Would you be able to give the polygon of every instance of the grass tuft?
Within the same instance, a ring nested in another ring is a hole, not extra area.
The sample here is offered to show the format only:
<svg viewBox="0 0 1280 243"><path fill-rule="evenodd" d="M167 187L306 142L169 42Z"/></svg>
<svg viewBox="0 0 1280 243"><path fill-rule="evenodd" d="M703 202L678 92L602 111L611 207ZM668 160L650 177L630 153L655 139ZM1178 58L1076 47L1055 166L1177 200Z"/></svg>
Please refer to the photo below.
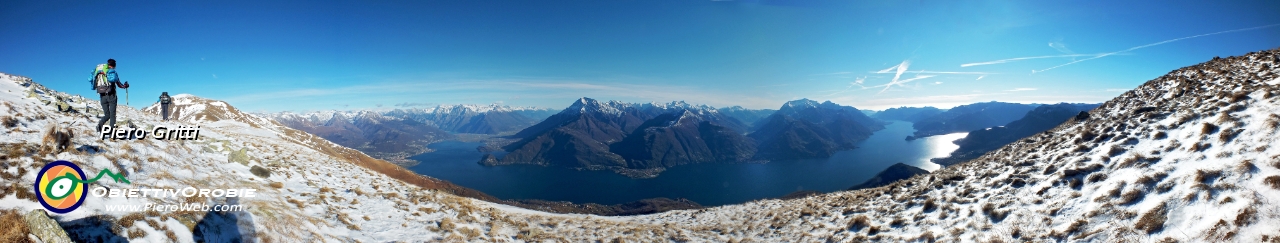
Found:
<svg viewBox="0 0 1280 243"><path fill-rule="evenodd" d="M1206 134L1206 135L1214 133L1218 131L1218 126L1217 126L1208 122L1204 123L1201 129L1202 134Z"/></svg>
<svg viewBox="0 0 1280 243"><path fill-rule="evenodd" d="M927 231L923 233L915 240L922 242L925 242L932 243L937 241L937 239L935 235L934 235L932 231Z"/></svg>
<svg viewBox="0 0 1280 243"><path fill-rule="evenodd" d="M1219 134L1219 138L1220 142L1224 143L1228 143L1238 136L1239 134L1243 132L1243 129L1227 129L1227 130Z"/></svg>
<svg viewBox="0 0 1280 243"><path fill-rule="evenodd" d="M1239 91L1232 94L1231 94L1229 102L1234 103L1235 103L1239 101L1244 100L1249 98L1248 93L1249 92Z"/></svg>
<svg viewBox="0 0 1280 243"><path fill-rule="evenodd" d="M11 116L5 116L1 118L0 119L0 124L4 124L2 125L7 128L12 128L17 126L19 121L15 118Z"/></svg>
<svg viewBox="0 0 1280 243"><path fill-rule="evenodd" d="M1263 180L1264 184L1268 185L1273 189L1275 189L1280 190L1280 176L1276 176L1275 175L1267 177Z"/></svg>
<svg viewBox="0 0 1280 243"><path fill-rule="evenodd" d="M1213 180L1215 180L1222 175L1222 171L1214 170L1207 171L1205 170L1197 170L1196 175L1194 179L1196 182L1205 183L1212 183Z"/></svg>
<svg viewBox="0 0 1280 243"><path fill-rule="evenodd" d="M1167 219L1167 206L1163 203L1143 214L1135 224L1134 227L1150 234L1162 231L1164 227L1164 224Z"/></svg>
<svg viewBox="0 0 1280 243"><path fill-rule="evenodd" d="M135 228L129 230L127 236L130 240L139 239L147 236L148 234L144 231L140 229Z"/></svg>
<svg viewBox="0 0 1280 243"><path fill-rule="evenodd" d="M929 198L924 202L922 210L925 212L931 212L937 209L938 208L937 204L933 198Z"/></svg>
<svg viewBox="0 0 1280 243"><path fill-rule="evenodd" d="M1139 190L1134 189L1124 193L1120 197L1120 203L1126 205L1132 204L1136 203L1140 201L1145 197L1145 193Z"/></svg>
<svg viewBox="0 0 1280 243"><path fill-rule="evenodd" d="M1244 160L1242 161L1237 166L1237 170L1239 173L1246 174L1252 173L1256 171L1257 171L1258 167L1254 164L1252 160Z"/></svg>
<svg viewBox="0 0 1280 243"><path fill-rule="evenodd" d="M1239 213L1234 221L1235 225L1239 227L1243 227L1251 224L1256 221L1257 214L1257 210L1252 207L1246 207Z"/></svg>
<svg viewBox="0 0 1280 243"><path fill-rule="evenodd" d="M1107 156L1114 157L1122 154L1127 151L1122 146L1118 145L1113 145L1110 149Z"/></svg>
<svg viewBox="0 0 1280 243"><path fill-rule="evenodd" d="M0 210L0 225L6 225L5 229L0 229L0 242L31 242L27 235L31 233L21 214L16 210L10 209L5 210Z"/></svg>
<svg viewBox="0 0 1280 243"><path fill-rule="evenodd" d="M848 225L848 230L856 232L861 230L870 226L870 220L867 216L863 215L858 215L851 220Z"/></svg>
<svg viewBox="0 0 1280 243"><path fill-rule="evenodd" d="M1088 175L1087 181L1090 183L1094 183L1105 180L1107 179L1107 175L1102 173L1096 173L1089 176Z"/></svg>
<svg viewBox="0 0 1280 243"><path fill-rule="evenodd" d="M1270 114L1265 122L1265 127L1266 127L1273 130L1273 131L1280 127L1280 115L1274 114Z"/></svg>
<svg viewBox="0 0 1280 243"><path fill-rule="evenodd" d="M3 152L0 156L4 156L3 160L16 159L26 155L27 152L23 145L19 143L15 143L11 144L5 144L3 147Z"/></svg>

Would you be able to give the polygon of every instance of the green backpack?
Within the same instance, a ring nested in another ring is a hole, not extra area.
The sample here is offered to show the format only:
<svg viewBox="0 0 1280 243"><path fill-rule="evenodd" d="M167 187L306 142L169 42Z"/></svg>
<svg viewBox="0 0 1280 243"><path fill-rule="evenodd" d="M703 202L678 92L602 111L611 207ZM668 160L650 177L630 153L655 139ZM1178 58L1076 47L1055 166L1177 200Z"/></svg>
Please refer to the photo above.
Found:
<svg viewBox="0 0 1280 243"><path fill-rule="evenodd" d="M95 90L100 94L108 94L111 90L111 83L107 79L106 73L110 68L105 64L100 64L96 67L95 76Z"/></svg>

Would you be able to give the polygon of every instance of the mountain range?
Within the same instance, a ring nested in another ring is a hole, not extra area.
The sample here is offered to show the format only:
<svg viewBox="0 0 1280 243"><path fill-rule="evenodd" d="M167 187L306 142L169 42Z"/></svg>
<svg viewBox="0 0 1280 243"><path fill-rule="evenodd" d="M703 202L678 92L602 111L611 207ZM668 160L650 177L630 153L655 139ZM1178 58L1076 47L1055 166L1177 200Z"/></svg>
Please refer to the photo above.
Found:
<svg viewBox="0 0 1280 243"><path fill-rule="evenodd" d="M548 109L500 106L495 104L486 106L472 105L442 105L428 108L416 109L397 109L382 113L382 115L410 120L428 124L433 124L440 129L456 133L495 134L520 130L545 118L555 113L553 109Z"/></svg>
<svg viewBox="0 0 1280 243"><path fill-rule="evenodd" d="M749 124L752 126L748 130L754 129L754 127L760 120L769 116L776 112L776 110L770 109L749 109L738 106L732 106L728 107L720 108L717 110L722 114L736 119L744 124Z"/></svg>
<svg viewBox="0 0 1280 243"><path fill-rule="evenodd" d="M455 134L462 133L494 134L507 133L529 126L550 112L546 109L492 105L440 105L433 107L418 109L397 109L386 111L360 110L354 111L322 111L303 113L284 112L261 114L289 127L317 135L344 146L357 149L376 158L390 160L399 164L412 164L408 157L430 151L426 145L436 142L456 138Z"/></svg>
<svg viewBox="0 0 1280 243"><path fill-rule="evenodd" d="M1020 119L1001 126L970 131L966 137L954 142L960 147L952 152L949 157L932 159L933 162L945 166L969 160L1018 140L1053 128L1077 116L1081 116L1083 112L1096 108L1099 104L1081 104L1061 103L1050 105L1042 105L1028 112ZM1083 113L1082 118L1087 118L1087 113Z"/></svg>
<svg viewBox="0 0 1280 243"><path fill-rule="evenodd" d="M806 99L788 102L767 118L757 121L758 125L748 126L737 119L709 106L695 106L679 101L666 104L633 104L614 101L603 102L583 97L558 114L513 135L521 140L503 147L508 153L500 158L487 156L479 162L486 165L531 164L593 169L609 169L633 177L651 177L668 167L694 163L759 161L826 157L839 150L851 149L859 142L866 139L872 132L883 128L883 124L866 116L853 107L838 105L830 102L820 103ZM728 109L740 115L756 114L760 111L747 111L739 107ZM746 133L752 127L756 128L752 133Z"/></svg>
<svg viewBox="0 0 1280 243"><path fill-rule="evenodd" d="M872 117L883 120L897 120L906 121L914 123L939 115L947 110L940 109L933 107L898 107L888 109L875 113Z"/></svg>
<svg viewBox="0 0 1280 243"><path fill-rule="evenodd" d="M751 157L749 152L739 150L750 144L738 130L747 127L737 120L722 114L708 106L695 106L679 101L666 104L633 104L614 101L602 102L585 97L576 101L567 108L539 123L516 133L513 137L521 139L504 147L508 153L499 159L486 159L481 162L487 165L523 164L551 165L577 168L610 169L634 176L638 173L650 175L668 166L691 163L716 162L718 158L738 159ZM711 151L712 147L738 150Z"/></svg>
<svg viewBox="0 0 1280 243"><path fill-rule="evenodd" d="M412 163L406 158L427 151L426 145L435 142L453 138L453 135L443 130L413 120L390 117L371 111L315 113L308 114L284 113L271 114L272 119L286 126L316 135L343 146L359 150L377 158L389 160L399 164Z"/></svg>
<svg viewBox="0 0 1280 243"><path fill-rule="evenodd" d="M925 137L960 132L966 132L974 130L1003 125L1021 118L1027 112L1038 106L1037 104L1025 104L998 102L992 101L958 106L937 114L913 121L913 126L916 130L913 135L906 139L911 140ZM924 114L930 111L922 110L913 118L920 118L919 114Z"/></svg>
<svg viewBox="0 0 1280 243"><path fill-rule="evenodd" d="M1280 215L1275 209L1280 198L1280 138L1280 48L1221 58L1167 72L1098 106L1084 116L995 149L976 158L876 188L825 193L784 200L770 199L725 206L620 217L541 212L463 196L481 197L429 177L418 176L399 167L252 114L233 114L231 107L187 110L218 121L160 121L157 115L121 106L119 116L138 126L202 126L202 140L174 142L149 140L103 140L91 135L92 108L65 113L52 104L62 100L76 107L88 107L96 101L53 91L24 78L0 74L0 123L8 133L0 138L4 167L0 174L0 217L6 221L5 239L53 241L60 231L67 241L95 242L298 241L430 241L603 242L607 241L756 242L825 241L838 242L961 242L965 241L1106 242L1151 241L1174 242L1275 242ZM105 180L84 184L91 189L158 189L190 186L257 189L256 197L87 197L82 206L71 213L49 215L30 189L42 166L52 160L72 160L90 174L108 169L126 174L131 183ZM180 204L245 205L246 211L156 211L134 212L107 209L108 205ZM30 227L24 218L43 219L42 227ZM82 134L65 139L44 139L55 134ZM204 108L219 106L206 102Z"/></svg>
<svg viewBox="0 0 1280 243"><path fill-rule="evenodd" d="M760 121L756 131L752 132L749 136L759 142L759 151L756 158L772 160L819 158L826 158L838 151L856 148L857 143L867 139L873 132L884 128L884 123L868 117L857 109L849 106L841 106L829 101L821 103L807 99L786 102L776 113Z"/></svg>

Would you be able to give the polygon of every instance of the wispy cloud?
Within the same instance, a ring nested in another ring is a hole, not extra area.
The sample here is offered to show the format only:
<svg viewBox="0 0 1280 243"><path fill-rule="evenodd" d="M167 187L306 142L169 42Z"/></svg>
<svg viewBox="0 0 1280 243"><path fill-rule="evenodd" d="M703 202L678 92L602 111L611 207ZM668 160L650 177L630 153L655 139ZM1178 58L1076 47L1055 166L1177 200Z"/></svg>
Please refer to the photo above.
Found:
<svg viewBox="0 0 1280 243"><path fill-rule="evenodd" d="M966 67L987 65L1008 63L1016 61L1037 59L1056 58L1079 57L1094 57L1104 55L1108 53L1098 53L1096 54L1073 54L1051 55L1040 56L1024 57L1012 58L983 62L967 63L959 65L962 67Z"/></svg>
<svg viewBox="0 0 1280 243"><path fill-rule="evenodd" d="M982 72L966 72L944 71L927 71L922 70L918 71L908 71L904 73L923 74L955 74L976 75L985 75L998 74L1000 73Z"/></svg>
<svg viewBox="0 0 1280 243"><path fill-rule="evenodd" d="M1034 91L1039 90L1036 88L1016 88L1009 90L1005 90L1005 92L1013 92L1030 91Z"/></svg>
<svg viewBox="0 0 1280 243"><path fill-rule="evenodd" d="M840 99L834 99L833 102L844 104L858 104L858 109L873 109L880 110L894 107L909 106L917 107L926 106L932 106L942 108L947 108L977 102L981 97L985 96L998 95L998 93L985 93L982 94L944 95L903 97L872 99L863 101L853 100L852 98Z"/></svg>
<svg viewBox="0 0 1280 243"><path fill-rule="evenodd" d="M1114 88L1110 89L1106 89L1103 91L1110 92L1125 92L1131 90L1129 89L1117 88Z"/></svg>
<svg viewBox="0 0 1280 243"><path fill-rule="evenodd" d="M869 72L873 74L894 74L893 78L888 82L880 85L868 86L864 85L867 78L866 76L859 78L852 83L851 82L849 87L857 86L863 89L882 88L875 94L879 95L889 90L894 87L906 87L906 84L916 81L946 75L979 75L979 79L988 75L999 74L988 72L970 72L942 71L910 70L910 60L905 60L898 64L881 70ZM831 96L838 94L847 92L852 90L844 90L826 95ZM903 74L916 74L914 77L903 79ZM932 84L940 84L943 82L936 82Z"/></svg>
<svg viewBox="0 0 1280 243"><path fill-rule="evenodd" d="M1062 40L1063 39L1059 38L1058 39L1049 43L1048 42L1049 48L1050 47L1062 53L1067 54L1075 54L1074 52L1070 50L1067 46Z"/></svg>
<svg viewBox="0 0 1280 243"><path fill-rule="evenodd" d="M1092 54L1072 54L1054 55L1013 58L984 62L962 64L961 67L965 67L1005 63L1023 60L1050 58L1079 57L1088 57L1081 59L1073 60L1073 61L1039 70L1032 70L1032 73L1038 73L1082 62L1120 54L1149 47L1156 46L1178 41L1195 38L1237 32L1247 31L1275 27L1280 25L1280 24L1271 24L1267 25L1253 27L1229 30L1177 38L1151 43L1111 52ZM1062 51L1071 51L1065 48L1065 45L1060 46L1061 49L1053 43L1050 43L1050 47Z"/></svg>
<svg viewBox="0 0 1280 243"><path fill-rule="evenodd" d="M874 88L882 87L884 88L880 91L876 94L880 94L895 86L902 87L906 87L906 84L915 81L929 78L936 77L936 75L919 75L908 79L900 80L895 80L889 83L881 85L867 87L870 88Z"/></svg>
<svg viewBox="0 0 1280 243"><path fill-rule="evenodd" d="M1034 70L1033 73L1042 72L1073 64L1081 62L1100 58L1116 54L1140 49L1188 39L1223 34L1237 32L1253 30L1280 26L1280 24L1267 25L1254 27L1230 30L1204 34L1190 36L1172 39L1148 44L1129 48L1124 50L1116 51L1093 57L1078 60L1055 66L1040 70Z"/></svg>
<svg viewBox="0 0 1280 243"><path fill-rule="evenodd" d="M906 72L910 64L910 60L905 60L899 64L895 66L884 69L876 72L877 73L885 73L894 72L895 74L893 78L890 82L883 85L868 87L867 88L881 87L881 86L885 87L880 91L876 93L878 94L883 93L894 86L904 86L906 83L917 80L933 77L935 75L918 75L913 78L905 80L900 80L901 76Z"/></svg>

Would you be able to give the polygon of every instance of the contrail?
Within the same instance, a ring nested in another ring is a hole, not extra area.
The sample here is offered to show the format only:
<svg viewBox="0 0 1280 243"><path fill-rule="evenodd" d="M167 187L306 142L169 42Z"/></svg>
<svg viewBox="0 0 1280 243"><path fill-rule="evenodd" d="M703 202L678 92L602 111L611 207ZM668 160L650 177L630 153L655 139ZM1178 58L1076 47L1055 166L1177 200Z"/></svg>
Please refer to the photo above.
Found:
<svg viewBox="0 0 1280 243"><path fill-rule="evenodd" d="M1075 54L1053 55L1043 56L1025 57L1005 59L985 62L969 63L959 65L962 67L979 66L983 65L1000 64L1015 61L1035 59L1054 58L1071 57L1094 56L1102 55L1105 53L1101 53L1097 54Z"/></svg>
<svg viewBox="0 0 1280 243"><path fill-rule="evenodd" d="M958 74L979 75L983 75L998 74L1000 73L980 72L965 72L943 71L926 71L920 70L922 71L907 71L904 73L926 74Z"/></svg>
<svg viewBox="0 0 1280 243"><path fill-rule="evenodd" d="M882 93L888 89L894 84L898 83L901 76L907 69L910 63L910 62L905 60L895 67L888 68L879 72L887 72L892 69L896 68L896 73L894 77L890 83L886 84L884 89L876 94Z"/></svg>
<svg viewBox="0 0 1280 243"><path fill-rule="evenodd" d="M1276 26L1280 26L1280 24L1267 25L1254 27L1231 30L1217 32L1172 39L1153 43L1134 47L1119 51L1107 53L1092 57L1073 61L1041 70L1033 70L1032 73L1042 72L1073 64L1080 62L1101 58L1119 53L1131 51L1144 48L1168 43L1187 39L1221 34L1267 28Z"/></svg>
<svg viewBox="0 0 1280 243"><path fill-rule="evenodd" d="M914 81L928 78L935 77L935 75L923 75L917 76L909 79L901 80L895 80L887 84L868 87L869 88L884 86L884 89L878 92L877 95L881 94L886 91L894 85L901 86L907 83Z"/></svg>
<svg viewBox="0 0 1280 243"><path fill-rule="evenodd" d="M1263 26L1234 29L1230 29L1230 31L1224 31L1209 33L1204 33L1200 35L1177 38L1173 38L1169 40L1152 43L1146 45L1130 47L1124 50L1108 52L1102 52L1102 54L1074 54L1058 55L1036 56L1027 56L1027 58L1017 58L988 61L982 61L982 63L972 63L960 64L960 68L969 67L975 67L975 65L985 65L1011 63L1010 61L1037 59L1066 58L1079 58L1079 56L1089 56L1089 58L1071 61L1067 63L1044 69L1038 70L1032 70L1032 73L1046 72L1048 70L1065 67L1069 65L1089 60L1104 58L1107 56L1122 54L1125 52L1141 49L1148 47L1156 46L1171 42L1185 40L1192 38L1217 35L1222 35L1222 33L1226 33L1248 31L1253 31L1253 29L1268 28L1280 26L1280 22L1276 24L1267 24L1267 26Z"/></svg>

